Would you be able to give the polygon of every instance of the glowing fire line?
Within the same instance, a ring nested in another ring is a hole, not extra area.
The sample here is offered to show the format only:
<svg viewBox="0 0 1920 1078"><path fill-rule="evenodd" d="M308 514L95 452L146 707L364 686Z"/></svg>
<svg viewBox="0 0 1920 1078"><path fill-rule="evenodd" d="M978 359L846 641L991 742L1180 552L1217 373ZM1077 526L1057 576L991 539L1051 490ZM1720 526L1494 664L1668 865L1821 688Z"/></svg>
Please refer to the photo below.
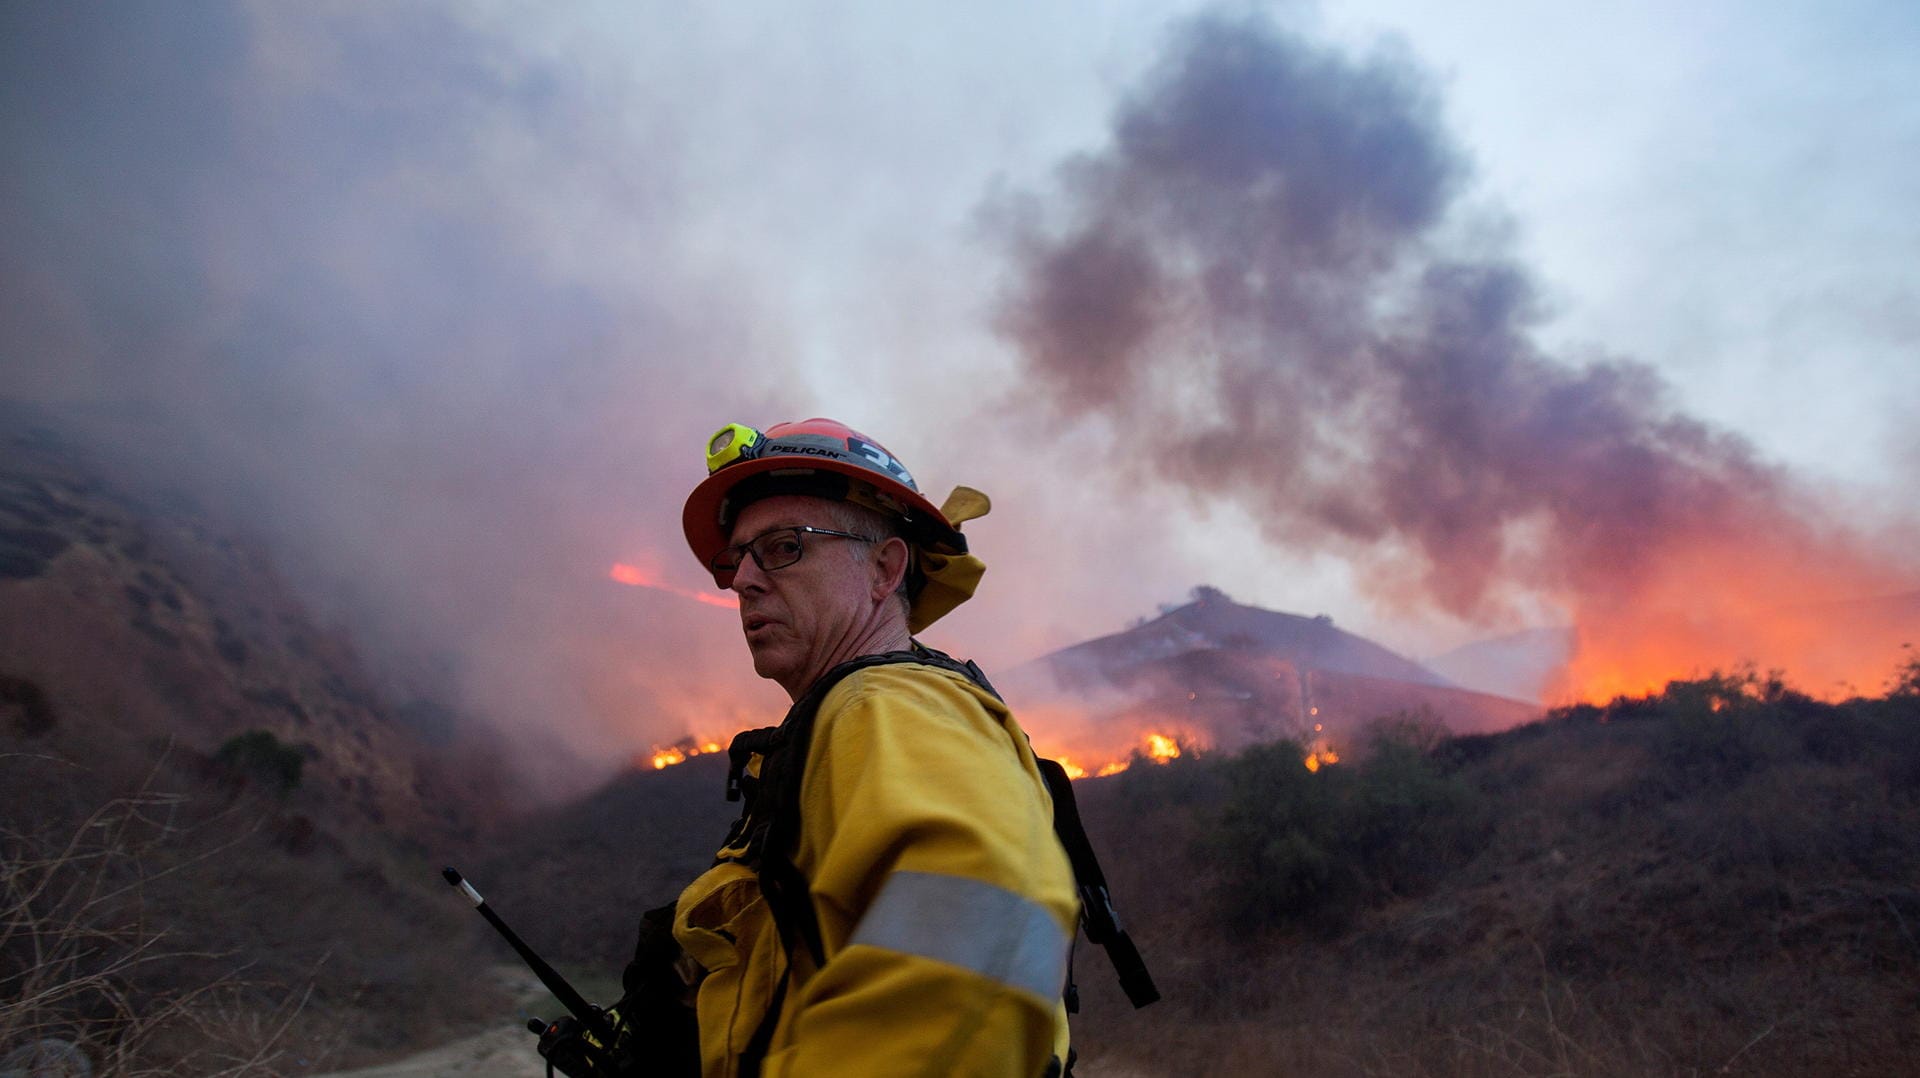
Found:
<svg viewBox="0 0 1920 1078"><path fill-rule="evenodd" d="M719 753L723 746L717 739L698 739L690 736L666 746L654 745L648 753L635 756L635 765L639 766L643 761L654 770L661 770L684 762L691 757Z"/></svg>
<svg viewBox="0 0 1920 1078"><path fill-rule="evenodd" d="M1134 753L1127 758L1108 761L1091 771L1064 755L1056 757L1071 780L1115 775L1128 770L1136 757L1162 765L1179 758L1193 746L1184 745L1173 736L1151 732L1143 735ZM717 753L725 747L720 739L689 736L667 745L654 744L646 753L635 754L635 766L661 770L680 764L693 757ZM1322 759L1329 763L1338 759L1330 750L1325 750Z"/></svg>
<svg viewBox="0 0 1920 1078"><path fill-rule="evenodd" d="M654 579L638 567L627 563L614 563L607 574L611 580L624 585L654 589L712 606L730 609L738 609L738 598L730 593L703 592L685 589Z"/></svg>
<svg viewBox="0 0 1920 1078"><path fill-rule="evenodd" d="M1055 756L1070 780L1105 777L1121 773L1128 770L1136 756L1155 764L1165 764L1182 756L1184 750L1181 741L1172 736L1155 732L1144 733L1132 754L1126 758L1114 759L1100 765L1091 771L1068 755Z"/></svg>

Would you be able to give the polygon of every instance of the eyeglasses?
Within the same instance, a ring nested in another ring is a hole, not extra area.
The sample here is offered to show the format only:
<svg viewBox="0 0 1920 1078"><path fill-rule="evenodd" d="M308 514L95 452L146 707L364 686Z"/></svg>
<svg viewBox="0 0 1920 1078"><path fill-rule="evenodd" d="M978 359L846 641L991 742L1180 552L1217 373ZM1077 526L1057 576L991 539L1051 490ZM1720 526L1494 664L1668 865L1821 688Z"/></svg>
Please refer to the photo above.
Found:
<svg viewBox="0 0 1920 1078"><path fill-rule="evenodd" d="M851 539L871 543L880 540L849 532L805 526L792 526L770 530L746 542L726 547L713 556L708 564L719 587L730 588L735 574L745 558L749 555L761 570L769 572L788 567L800 561L806 549L800 535L807 534Z"/></svg>

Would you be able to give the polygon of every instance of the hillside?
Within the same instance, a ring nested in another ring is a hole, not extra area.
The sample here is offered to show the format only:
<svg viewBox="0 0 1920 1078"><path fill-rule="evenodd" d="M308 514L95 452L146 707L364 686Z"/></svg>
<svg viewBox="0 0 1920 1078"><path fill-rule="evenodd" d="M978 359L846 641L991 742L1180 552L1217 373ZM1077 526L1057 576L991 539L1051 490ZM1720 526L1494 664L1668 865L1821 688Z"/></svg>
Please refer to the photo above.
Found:
<svg viewBox="0 0 1920 1078"><path fill-rule="evenodd" d="M1003 686L1015 707L1067 703L1092 713L1091 728L1167 728L1217 749L1230 749L1283 737L1348 741L1372 718L1399 713L1418 714L1457 732L1503 729L1538 716L1537 705L1458 687L1437 674L1365 638L1336 628L1326 616L1308 618L1235 603L1216 589L1200 587L1191 601L1124 631L1059 650L1010 673ZM1049 731L1036 726L1036 738Z"/></svg>
<svg viewBox="0 0 1920 1078"><path fill-rule="evenodd" d="M474 841L502 798L483 744L435 736L421 720L448 718L428 701L393 697L360 663L350 642L315 623L259 554L188 502L119 487L104 467L39 419L9 409L0 418L0 883L0 1048L37 1034L79 1038L108 1070L214 1071L251 1057L262 1074L295 1060L350 1060L452 1029L499 1004L498 991L469 975L475 930L424 868L426 850Z"/></svg>
<svg viewBox="0 0 1920 1078"><path fill-rule="evenodd" d="M1749 678L1677 683L1659 697L1568 709L1502 734L1456 738L1405 726L1378 729L1375 755L1362 767L1299 769L1297 746L1170 764L1083 785L1081 800L1135 934L1163 982L1168 1001L1138 1014L1126 1010L1097 958L1079 964L1092 1001L1080 1028L1092 1061L1158 1074L1477 1075L1912 1074L1920 1066L1920 667L1909 667L1902 693L1830 706Z"/></svg>
<svg viewBox="0 0 1920 1078"><path fill-rule="evenodd" d="M1449 685L1443 678L1365 638L1337 629L1329 616L1305 617L1237 604L1215 589L1200 587L1192 601L1123 632L1100 637L1052 653L1042 659L1067 679L1094 676L1114 681L1152 663L1197 650L1237 650L1283 658L1305 669L1438 686Z"/></svg>
<svg viewBox="0 0 1920 1078"><path fill-rule="evenodd" d="M1530 629L1476 641L1425 660L1426 667L1465 687L1520 700L1542 700L1551 689L1555 676L1574 654L1577 639L1574 629L1562 627ZM1906 592L1881 596L1806 604L1767 611L1763 619L1803 642L1795 647L1803 663L1820 656L1837 665L1858 653L1863 641L1905 641L1920 634L1920 592ZM1693 627L1706 640L1717 632L1729 639L1741 638L1737 626L1702 621ZM1848 693L1876 690L1880 685L1869 682L1845 686ZM1741 654L1740 662L1750 662L1759 652ZM1818 647L1806 642L1822 641Z"/></svg>
<svg viewBox="0 0 1920 1078"><path fill-rule="evenodd" d="M640 911L672 901L682 887L707 868L741 806L724 800L726 755L709 753L664 770L637 769L616 777L597 791L570 804L537 812L498 837L476 862L471 874L484 881L489 901L521 927L521 934L541 949L578 966L616 975L631 955Z"/></svg>
<svg viewBox="0 0 1920 1078"><path fill-rule="evenodd" d="M262 556L179 496L137 497L114 485L102 467L52 429L1 413L0 514L0 674L32 685L58 705L36 743L66 755L117 756L158 737L204 753L245 730L265 730L301 749L307 783L330 815L425 840L472 833L472 810L496 798L500 771L475 760L450 760L445 736L423 735L423 728L450 721L430 700L390 700L362 666L350 640L316 624Z"/></svg>

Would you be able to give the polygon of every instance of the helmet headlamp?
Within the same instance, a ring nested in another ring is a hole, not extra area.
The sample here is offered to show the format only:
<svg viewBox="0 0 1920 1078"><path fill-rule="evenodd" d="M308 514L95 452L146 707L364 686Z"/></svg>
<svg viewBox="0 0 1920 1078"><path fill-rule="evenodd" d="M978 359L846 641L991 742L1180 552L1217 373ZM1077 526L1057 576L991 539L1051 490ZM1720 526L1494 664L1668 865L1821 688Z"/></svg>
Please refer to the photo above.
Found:
<svg viewBox="0 0 1920 1078"><path fill-rule="evenodd" d="M754 459L764 436L757 430L742 424L731 423L717 431L709 441L706 457L707 471L711 474L728 465L742 459Z"/></svg>

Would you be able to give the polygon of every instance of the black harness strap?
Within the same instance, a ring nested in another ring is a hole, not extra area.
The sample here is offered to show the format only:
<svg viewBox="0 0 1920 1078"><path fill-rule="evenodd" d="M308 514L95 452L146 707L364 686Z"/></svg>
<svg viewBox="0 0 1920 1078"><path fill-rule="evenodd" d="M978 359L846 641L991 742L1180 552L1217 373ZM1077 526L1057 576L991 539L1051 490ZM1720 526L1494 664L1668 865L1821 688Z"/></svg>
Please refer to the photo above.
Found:
<svg viewBox="0 0 1920 1078"><path fill-rule="evenodd" d="M1050 791L1054 806L1054 828L1070 859L1081 898L1081 922L1089 941L1105 948L1127 996L1137 1010L1161 998L1140 953L1121 923L1103 874L1081 821L1071 783L1062 765L1054 760L1035 758Z"/></svg>

